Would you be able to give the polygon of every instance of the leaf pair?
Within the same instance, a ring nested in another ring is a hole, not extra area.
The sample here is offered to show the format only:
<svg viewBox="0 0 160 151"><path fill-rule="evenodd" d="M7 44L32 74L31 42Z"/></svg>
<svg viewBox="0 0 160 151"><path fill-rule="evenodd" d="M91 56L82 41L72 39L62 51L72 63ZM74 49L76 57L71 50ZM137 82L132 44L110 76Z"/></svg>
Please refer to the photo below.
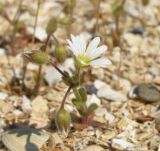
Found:
<svg viewBox="0 0 160 151"><path fill-rule="evenodd" d="M94 104L91 104L88 108L86 104L87 98L87 94L84 88L79 88L78 90L79 96L80 94L81 99L76 98L72 99L72 103L76 106L77 109L80 114L80 115L85 116L87 116L93 112L95 112L93 111L97 108L97 104L93 103Z"/></svg>

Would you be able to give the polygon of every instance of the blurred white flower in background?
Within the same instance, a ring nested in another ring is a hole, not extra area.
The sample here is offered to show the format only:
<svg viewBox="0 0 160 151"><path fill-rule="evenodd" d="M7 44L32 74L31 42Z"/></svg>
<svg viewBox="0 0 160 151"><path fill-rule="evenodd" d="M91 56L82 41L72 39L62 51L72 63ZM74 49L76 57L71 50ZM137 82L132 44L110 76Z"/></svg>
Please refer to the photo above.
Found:
<svg viewBox="0 0 160 151"><path fill-rule="evenodd" d="M106 66L111 64L111 61L106 58L100 58L100 57L103 53L107 51L107 47L106 45L98 46L100 42L100 38L99 37L95 37L87 46L87 41L83 35L75 36L71 35L71 40L67 40L69 47L73 54L77 64L81 66L82 67L88 66L90 65L96 67L106 67Z"/></svg>

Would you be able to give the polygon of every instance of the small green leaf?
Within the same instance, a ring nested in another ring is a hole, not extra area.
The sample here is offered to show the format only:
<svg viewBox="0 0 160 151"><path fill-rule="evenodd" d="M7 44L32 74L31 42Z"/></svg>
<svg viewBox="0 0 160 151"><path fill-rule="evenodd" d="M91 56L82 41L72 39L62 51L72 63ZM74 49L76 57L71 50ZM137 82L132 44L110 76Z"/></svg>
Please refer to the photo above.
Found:
<svg viewBox="0 0 160 151"><path fill-rule="evenodd" d="M73 100L72 98L72 103L76 106L77 110L79 110L83 107L84 103L82 101L75 98Z"/></svg>
<svg viewBox="0 0 160 151"><path fill-rule="evenodd" d="M85 89L83 88L79 88L79 91L78 89L80 96L81 94L82 101L85 102L87 101L87 94Z"/></svg>
<svg viewBox="0 0 160 151"><path fill-rule="evenodd" d="M80 114L80 115L85 116L87 115L87 111L86 104L80 100L74 98L73 100L72 98L72 103L73 103Z"/></svg>
<svg viewBox="0 0 160 151"><path fill-rule="evenodd" d="M70 79L72 79L71 82L71 83L73 87L77 87L79 84L79 78L77 74L73 75L74 76Z"/></svg>

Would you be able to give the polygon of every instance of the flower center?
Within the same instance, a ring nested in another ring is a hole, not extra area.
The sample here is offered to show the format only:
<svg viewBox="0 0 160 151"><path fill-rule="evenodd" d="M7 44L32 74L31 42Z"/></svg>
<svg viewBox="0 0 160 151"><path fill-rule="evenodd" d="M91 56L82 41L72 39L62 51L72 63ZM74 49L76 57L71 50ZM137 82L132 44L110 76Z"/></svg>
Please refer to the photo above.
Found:
<svg viewBox="0 0 160 151"><path fill-rule="evenodd" d="M84 65L89 65L89 64L91 60L91 59L88 55L84 54L83 55L79 55L79 57L78 57L81 64Z"/></svg>

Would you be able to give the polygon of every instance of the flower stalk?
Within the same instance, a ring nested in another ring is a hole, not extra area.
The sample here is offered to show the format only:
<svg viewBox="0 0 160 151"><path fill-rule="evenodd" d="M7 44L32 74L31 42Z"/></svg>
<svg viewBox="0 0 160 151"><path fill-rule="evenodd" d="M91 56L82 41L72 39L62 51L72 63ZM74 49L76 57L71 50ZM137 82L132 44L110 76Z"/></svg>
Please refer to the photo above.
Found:
<svg viewBox="0 0 160 151"><path fill-rule="evenodd" d="M60 108L61 110L64 109L64 105L67 97L72 87L70 86L67 90L61 103L61 107Z"/></svg>

